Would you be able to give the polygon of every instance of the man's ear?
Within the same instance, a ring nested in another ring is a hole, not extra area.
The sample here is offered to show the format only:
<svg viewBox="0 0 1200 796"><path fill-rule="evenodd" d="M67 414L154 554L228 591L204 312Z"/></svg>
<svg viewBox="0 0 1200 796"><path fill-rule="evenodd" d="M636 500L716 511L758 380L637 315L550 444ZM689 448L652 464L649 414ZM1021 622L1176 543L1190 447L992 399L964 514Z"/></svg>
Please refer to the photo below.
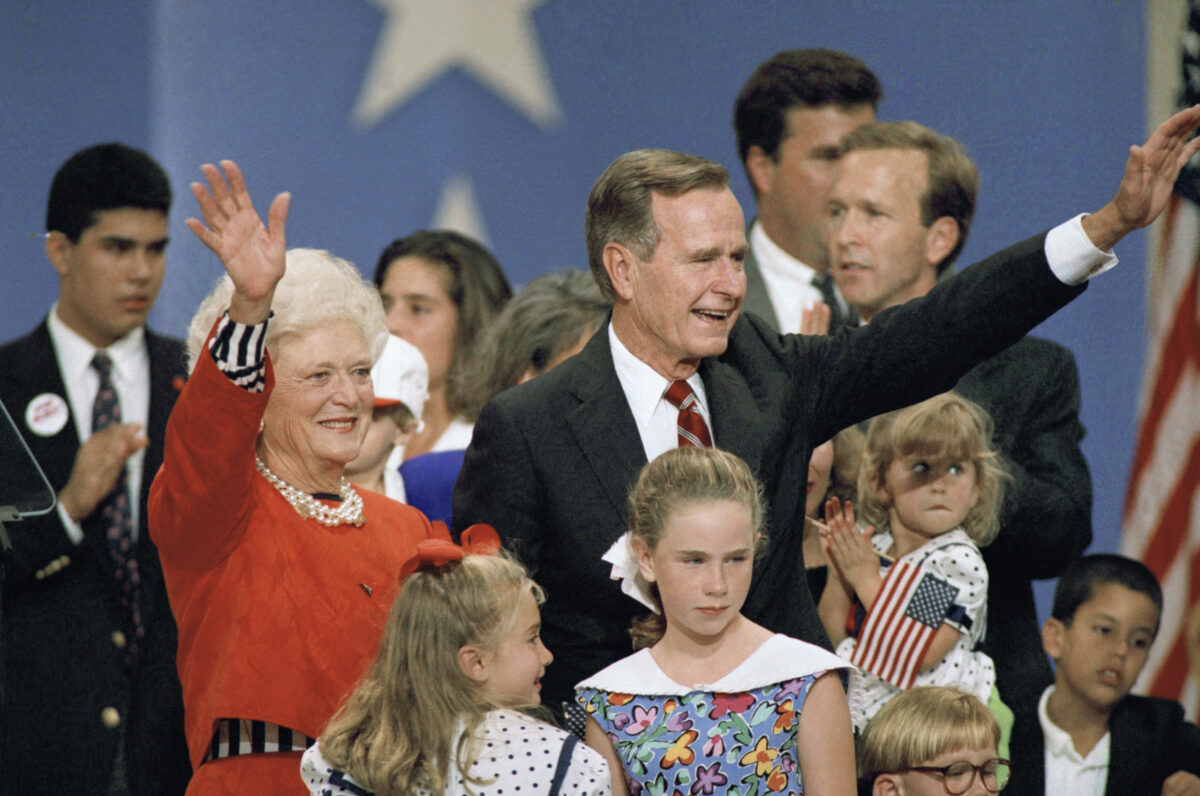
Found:
<svg viewBox="0 0 1200 796"><path fill-rule="evenodd" d="M876 778L872 786L872 796L903 796L904 791L900 776L897 774L880 774Z"/></svg>
<svg viewBox="0 0 1200 796"><path fill-rule="evenodd" d="M470 679L482 685L488 681L487 664L481 649L475 645L464 645L458 649L457 660L460 670Z"/></svg>
<svg viewBox="0 0 1200 796"><path fill-rule="evenodd" d="M602 254L603 263L613 287L616 296L625 301L631 300L633 295L633 270L638 261L635 255L628 247L616 242L610 242L604 246Z"/></svg>
<svg viewBox="0 0 1200 796"><path fill-rule="evenodd" d="M74 245L64 233L57 231L52 231L46 234L44 242L45 251L48 259L60 276L65 275L69 269L70 260L69 255Z"/></svg>
<svg viewBox="0 0 1200 796"><path fill-rule="evenodd" d="M1042 629L1042 643L1044 651L1053 659L1057 660L1062 656L1063 640L1066 629L1065 625L1059 620L1052 617L1046 620Z"/></svg>
<svg viewBox="0 0 1200 796"><path fill-rule="evenodd" d="M748 148L746 159L746 168L749 179L757 194L761 195L770 193L777 167L777 162L758 145L753 145Z"/></svg>
<svg viewBox="0 0 1200 796"><path fill-rule="evenodd" d="M936 267L953 251L959 240L960 234L958 223L952 218L948 216L943 216L934 221L926 231L926 238L925 255L927 262Z"/></svg>
<svg viewBox="0 0 1200 796"><path fill-rule="evenodd" d="M642 576L647 582L652 583L656 581L654 570L653 557L651 552L643 540L638 537L634 536L630 540L631 548L640 572Z"/></svg>

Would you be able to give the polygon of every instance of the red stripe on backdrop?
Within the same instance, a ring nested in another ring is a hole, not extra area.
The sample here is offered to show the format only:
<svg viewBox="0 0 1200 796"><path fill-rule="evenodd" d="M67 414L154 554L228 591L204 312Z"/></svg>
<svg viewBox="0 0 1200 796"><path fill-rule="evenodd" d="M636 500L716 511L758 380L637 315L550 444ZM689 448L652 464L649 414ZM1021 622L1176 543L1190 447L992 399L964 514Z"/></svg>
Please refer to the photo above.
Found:
<svg viewBox="0 0 1200 796"><path fill-rule="evenodd" d="M1191 274L1181 297L1174 308L1174 320L1164 340L1157 379L1143 418L1125 501L1125 520L1128 521L1143 472L1149 461L1158 437L1165 407L1169 404L1185 369L1193 365L1200 355L1200 328L1195 320L1200 272L1200 252L1192 264Z"/></svg>
<svg viewBox="0 0 1200 796"><path fill-rule="evenodd" d="M1149 686L1148 693L1159 695L1178 695L1182 693L1189 669L1185 636L1188 617L1185 613L1171 638L1160 638L1157 643L1170 642L1170 649ZM1200 600L1200 546L1190 554L1188 565L1189 589L1187 606L1195 606Z"/></svg>
<svg viewBox="0 0 1200 796"><path fill-rule="evenodd" d="M1142 556L1142 560L1162 583L1174 560L1181 552L1187 543L1190 532L1191 506L1196 492L1200 485L1200 439L1194 441L1181 476L1175 485L1162 509L1158 525L1150 542Z"/></svg>

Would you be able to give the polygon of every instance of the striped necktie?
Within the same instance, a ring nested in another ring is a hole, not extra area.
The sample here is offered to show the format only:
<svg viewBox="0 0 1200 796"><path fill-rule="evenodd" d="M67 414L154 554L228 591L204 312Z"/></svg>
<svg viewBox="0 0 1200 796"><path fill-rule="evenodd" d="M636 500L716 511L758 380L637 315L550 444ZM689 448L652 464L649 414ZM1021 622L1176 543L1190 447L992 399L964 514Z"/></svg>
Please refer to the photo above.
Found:
<svg viewBox="0 0 1200 796"><path fill-rule="evenodd" d="M712 447L712 440L707 425L697 406L697 398L686 380L676 380L671 383L666 392L666 398L671 404L679 409L677 424L678 446Z"/></svg>
<svg viewBox="0 0 1200 796"><path fill-rule="evenodd" d="M124 615L125 663L130 666L136 657L140 639L145 635L140 612L140 578L132 530L132 516L125 471L123 466L112 492L104 499L99 508L118 593L119 603ZM92 433L98 432L111 425L121 423L121 406L112 378L112 360L104 351L97 351L91 364L99 376L99 386L93 406Z"/></svg>

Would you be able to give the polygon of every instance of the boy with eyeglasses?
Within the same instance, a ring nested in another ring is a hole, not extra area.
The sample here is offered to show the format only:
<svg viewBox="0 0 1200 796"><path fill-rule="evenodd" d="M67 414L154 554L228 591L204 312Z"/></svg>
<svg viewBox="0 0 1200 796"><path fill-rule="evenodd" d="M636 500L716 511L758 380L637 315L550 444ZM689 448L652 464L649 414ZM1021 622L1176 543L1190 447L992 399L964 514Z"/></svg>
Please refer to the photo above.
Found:
<svg viewBox="0 0 1200 796"><path fill-rule="evenodd" d="M1009 778L1010 761L998 757L996 750L1002 734L994 716L978 698L957 688L945 686L923 686L903 692L884 705L870 721L858 741L857 760L860 796L937 796L967 794L979 796L998 792Z"/></svg>
<svg viewBox="0 0 1200 796"><path fill-rule="evenodd" d="M1149 569L1139 562L1112 553L1086 556L1067 567L1057 584L1051 615L1043 627L1043 648L1057 662L1055 683L1047 688L1036 705L1017 705L1014 732L1034 735L1044 752L1039 759L1017 760L1009 792L1021 794L1052 794L1056 796L1150 794L1200 794L1200 728L1184 719L1182 706L1171 700L1129 695L1144 665L1158 628L1162 605L1161 587Z"/></svg>

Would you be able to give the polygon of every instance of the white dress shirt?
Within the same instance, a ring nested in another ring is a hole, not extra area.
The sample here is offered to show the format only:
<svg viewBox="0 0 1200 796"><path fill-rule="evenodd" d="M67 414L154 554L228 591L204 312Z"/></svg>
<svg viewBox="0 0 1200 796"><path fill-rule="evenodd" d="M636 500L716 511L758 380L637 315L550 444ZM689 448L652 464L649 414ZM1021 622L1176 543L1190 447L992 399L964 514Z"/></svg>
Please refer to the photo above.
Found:
<svg viewBox="0 0 1200 796"><path fill-rule="evenodd" d="M756 220L751 226L749 242L763 279L767 293L778 320L780 333L799 333L802 311L811 307L815 302L824 300L820 290L811 283L818 272L806 264L791 256L768 237L760 222ZM835 293L842 317L846 317L848 310L847 304L835 287Z"/></svg>
<svg viewBox="0 0 1200 796"><path fill-rule="evenodd" d="M1049 796L1103 796L1106 787L1110 753L1111 734L1107 732L1085 757L1080 755L1075 748L1069 734L1052 722L1047 713L1048 700L1056 687L1052 685L1043 692L1038 705L1038 718L1042 729L1044 742L1045 793Z"/></svg>
<svg viewBox="0 0 1200 796"><path fill-rule="evenodd" d="M99 387L99 375L90 363L98 349L62 322L57 315L57 303L51 308L47 325L67 394L66 398L81 443L92 436L92 416L95 397ZM137 422L142 424L143 434L147 433L150 392L150 361L143 328L138 326L105 350L113 361L112 376L120 404L122 423ZM126 477L130 500L133 536L137 540L140 509L140 495L145 453L141 450L126 459ZM69 538L77 545L83 540L82 526L68 516L62 505L58 503L57 510Z"/></svg>
<svg viewBox="0 0 1200 796"><path fill-rule="evenodd" d="M678 447L677 427L679 410L666 399L665 394L671 382L631 353L619 339L610 322L608 333L615 369L621 386L638 428L648 462L668 450ZM714 437L703 383L698 372L686 379L697 399L696 406Z"/></svg>

